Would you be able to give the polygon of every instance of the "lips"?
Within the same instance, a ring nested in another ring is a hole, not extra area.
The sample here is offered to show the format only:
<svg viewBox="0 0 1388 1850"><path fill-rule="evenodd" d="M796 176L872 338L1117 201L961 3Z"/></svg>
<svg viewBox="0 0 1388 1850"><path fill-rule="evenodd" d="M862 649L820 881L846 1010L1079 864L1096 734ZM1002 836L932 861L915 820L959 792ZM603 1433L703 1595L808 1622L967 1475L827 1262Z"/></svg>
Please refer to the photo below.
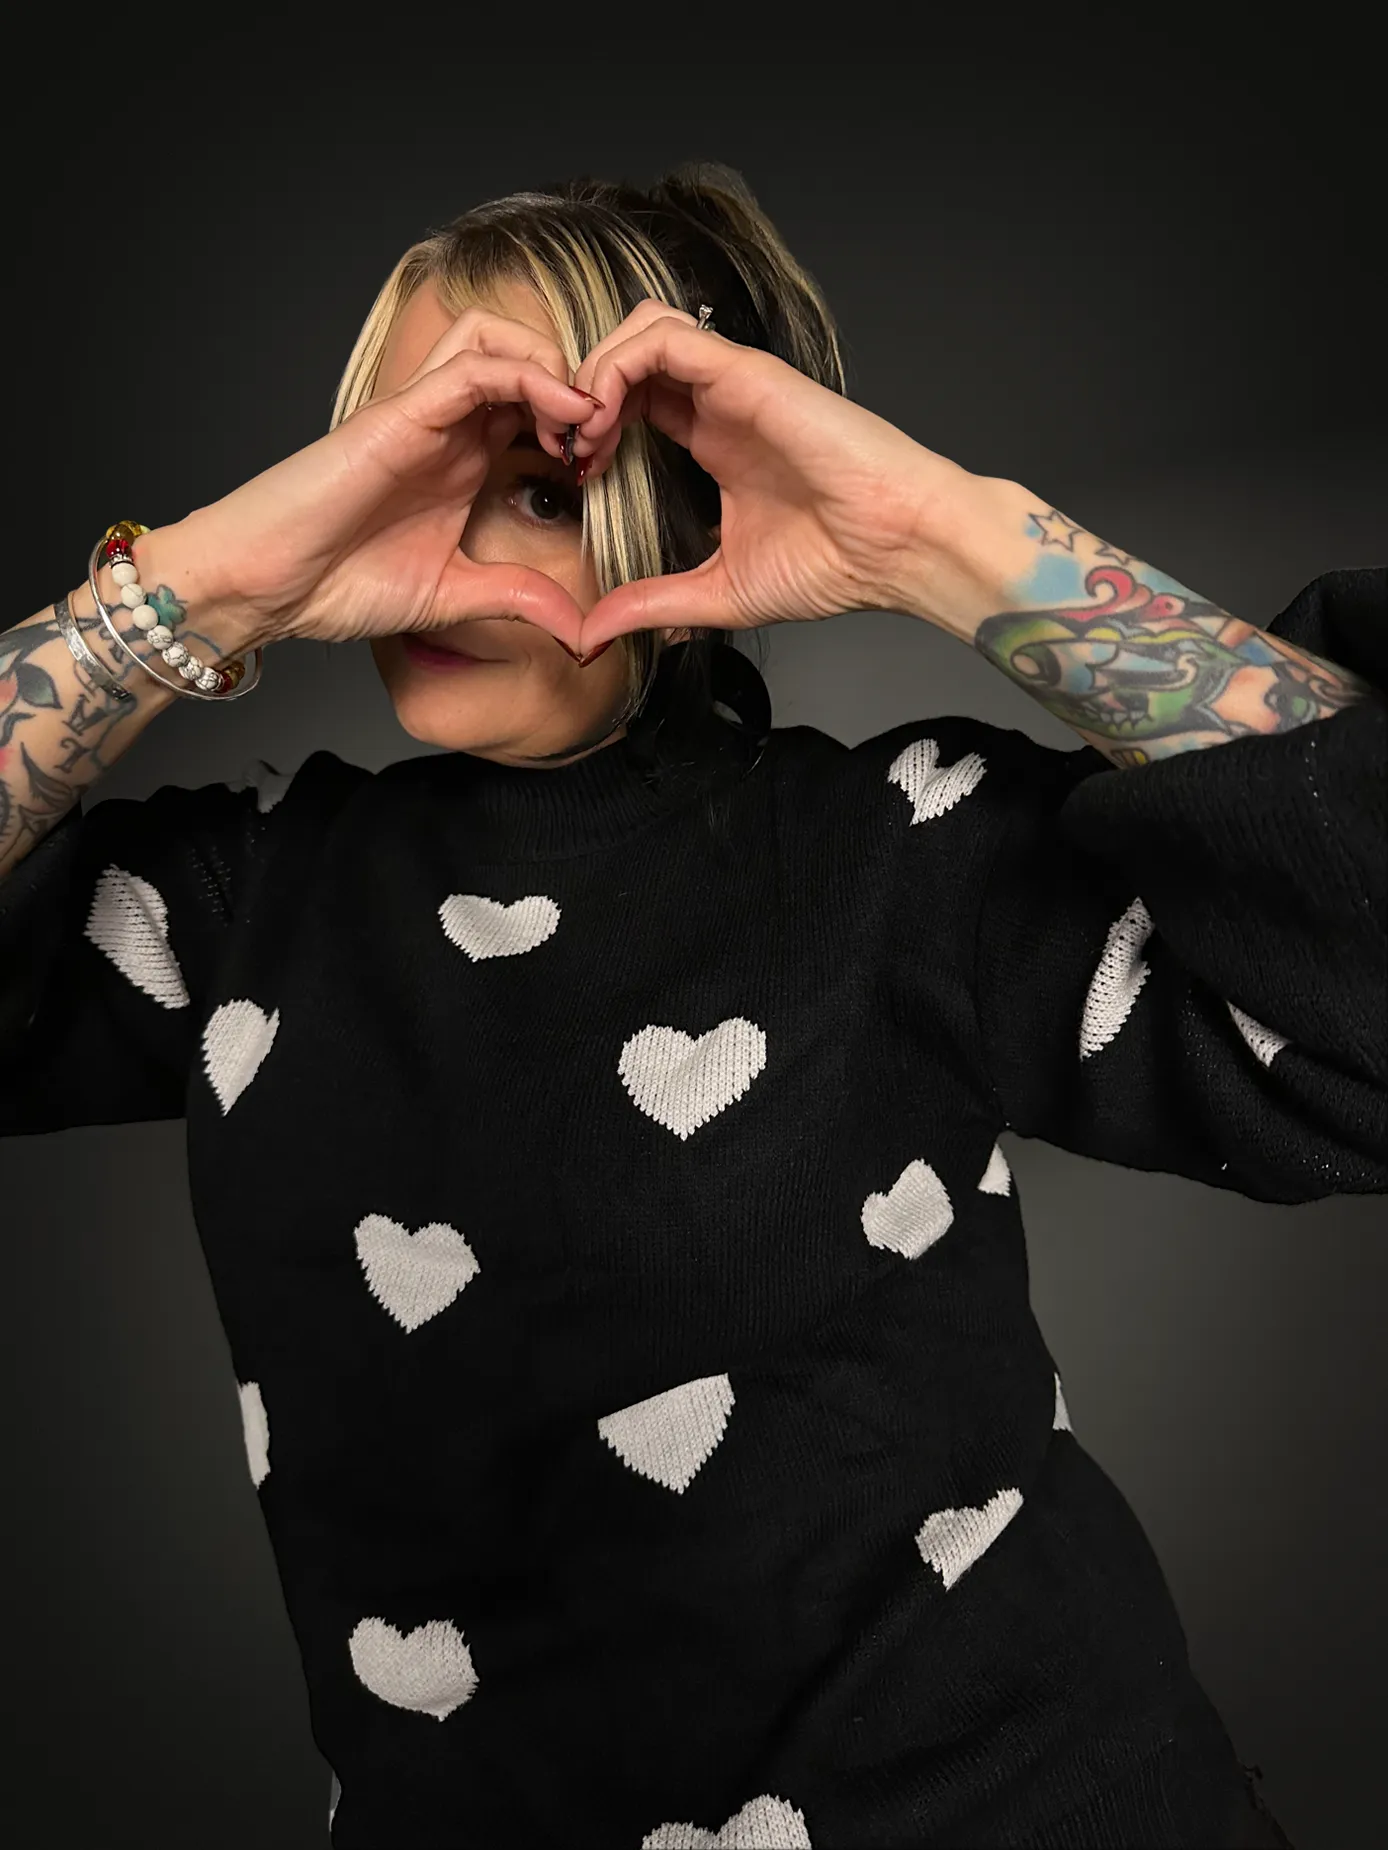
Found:
<svg viewBox="0 0 1388 1850"><path fill-rule="evenodd" d="M439 633L431 634L414 633L408 637L409 640L438 651L479 660L491 659L479 653L471 647L454 641Z"/></svg>
<svg viewBox="0 0 1388 1850"><path fill-rule="evenodd" d="M416 661L426 665L445 667L452 666L462 667L481 665L497 659L485 657L436 641L427 641L420 637L407 635L401 639L406 654Z"/></svg>

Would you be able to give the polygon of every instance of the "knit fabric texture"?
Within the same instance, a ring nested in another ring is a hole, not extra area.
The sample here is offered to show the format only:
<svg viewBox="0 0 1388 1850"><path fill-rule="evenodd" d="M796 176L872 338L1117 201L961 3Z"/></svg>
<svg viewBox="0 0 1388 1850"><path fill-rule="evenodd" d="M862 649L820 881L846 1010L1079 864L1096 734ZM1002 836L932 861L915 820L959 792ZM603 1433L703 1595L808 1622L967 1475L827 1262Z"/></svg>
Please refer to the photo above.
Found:
<svg viewBox="0 0 1388 1850"><path fill-rule="evenodd" d="M315 1738L335 1775L332 1838L338 1849L917 1850L919 1846L1199 1846L1222 1843L1242 1781L1231 1742L1194 1677L1162 1571L1125 1500L1085 1450L1030 1304L1021 1206L998 1137L1005 1130L1142 1172L1168 1171L1269 1203L1388 1190L1385 902L1388 573L1362 570L1317 579L1269 629L1372 680L1379 695L1322 721L1125 770L968 717L932 717L849 748L808 727L779 729L745 775L721 759L704 796L664 796L620 741L563 770L525 770L437 752L372 773L317 751L296 771L75 810L0 886L5 1133L184 1116L192 1201L234 1366L249 1462L305 1668Z"/></svg>

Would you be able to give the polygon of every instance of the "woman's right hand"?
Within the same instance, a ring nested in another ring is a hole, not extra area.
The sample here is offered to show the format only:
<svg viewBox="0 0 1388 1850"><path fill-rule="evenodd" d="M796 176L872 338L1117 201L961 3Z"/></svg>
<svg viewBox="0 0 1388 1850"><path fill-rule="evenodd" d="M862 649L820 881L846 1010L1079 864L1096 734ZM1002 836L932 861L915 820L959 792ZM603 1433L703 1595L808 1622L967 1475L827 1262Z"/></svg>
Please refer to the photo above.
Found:
<svg viewBox="0 0 1388 1850"><path fill-rule="evenodd" d="M197 628L199 599L231 611L249 646L292 637L339 641L438 627L469 619L509 615L531 621L576 648L582 614L566 590L538 571L517 565L476 563L459 549L463 527L496 455L509 445L529 411L544 448L557 456L565 429L591 415L597 401L572 387L563 353L534 329L478 308L468 308L440 339L416 373L393 394L369 401L333 431L178 524L147 536L156 578L165 558L186 558L191 569L189 617Z"/></svg>

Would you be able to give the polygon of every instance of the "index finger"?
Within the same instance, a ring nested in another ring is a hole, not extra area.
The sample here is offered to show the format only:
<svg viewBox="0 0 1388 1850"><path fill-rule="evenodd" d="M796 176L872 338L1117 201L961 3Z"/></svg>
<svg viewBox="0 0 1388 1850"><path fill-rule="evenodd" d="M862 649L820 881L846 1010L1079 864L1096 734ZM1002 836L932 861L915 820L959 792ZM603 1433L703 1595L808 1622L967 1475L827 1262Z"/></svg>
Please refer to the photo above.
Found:
<svg viewBox="0 0 1388 1850"><path fill-rule="evenodd" d="M676 307L655 298L646 298L629 313L620 324L593 346L583 358L572 380L577 386L591 388L591 379L603 357L614 348L633 338L659 319L670 318L686 323L692 327L697 326L695 319Z"/></svg>
<svg viewBox="0 0 1388 1850"><path fill-rule="evenodd" d="M574 379L566 357L557 343L534 327L474 303L457 316L400 389L405 389L466 351L474 351L495 359L509 359L540 367L568 387ZM560 439L554 432L541 430L540 434L556 456L560 455Z"/></svg>
<svg viewBox="0 0 1388 1850"><path fill-rule="evenodd" d="M591 455L600 450L611 432L624 421L624 405L631 394L645 382L659 377L662 382L687 390L714 383L741 349L709 329L699 329L693 319L676 311L651 320L644 329L600 353L595 348L595 364L586 384L601 403L581 425L580 445L574 446L577 455Z"/></svg>
<svg viewBox="0 0 1388 1850"><path fill-rule="evenodd" d="M528 361L542 366L565 384L573 383L566 357L554 341L530 326L478 305L471 305L457 316L429 350L406 384L411 384L458 353L470 349L496 357Z"/></svg>

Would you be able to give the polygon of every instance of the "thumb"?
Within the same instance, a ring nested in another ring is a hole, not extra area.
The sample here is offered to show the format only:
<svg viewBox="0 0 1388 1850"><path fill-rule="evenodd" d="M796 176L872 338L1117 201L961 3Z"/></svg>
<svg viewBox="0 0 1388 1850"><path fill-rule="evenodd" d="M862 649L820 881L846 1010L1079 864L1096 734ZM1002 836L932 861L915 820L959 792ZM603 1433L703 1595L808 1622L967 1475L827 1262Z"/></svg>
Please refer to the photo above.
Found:
<svg viewBox="0 0 1388 1850"><path fill-rule="evenodd" d="M579 606L563 587L543 572L513 563L476 563L460 552L451 560L432 601L425 627L438 627L461 621L500 617L510 617L528 621L576 651L584 616Z"/></svg>
<svg viewBox="0 0 1388 1850"><path fill-rule="evenodd" d="M581 653L587 655L619 636L634 631L660 628L741 627L741 623L730 598L720 556L716 553L691 571L635 580L615 588L594 604L583 621L581 635Z"/></svg>

